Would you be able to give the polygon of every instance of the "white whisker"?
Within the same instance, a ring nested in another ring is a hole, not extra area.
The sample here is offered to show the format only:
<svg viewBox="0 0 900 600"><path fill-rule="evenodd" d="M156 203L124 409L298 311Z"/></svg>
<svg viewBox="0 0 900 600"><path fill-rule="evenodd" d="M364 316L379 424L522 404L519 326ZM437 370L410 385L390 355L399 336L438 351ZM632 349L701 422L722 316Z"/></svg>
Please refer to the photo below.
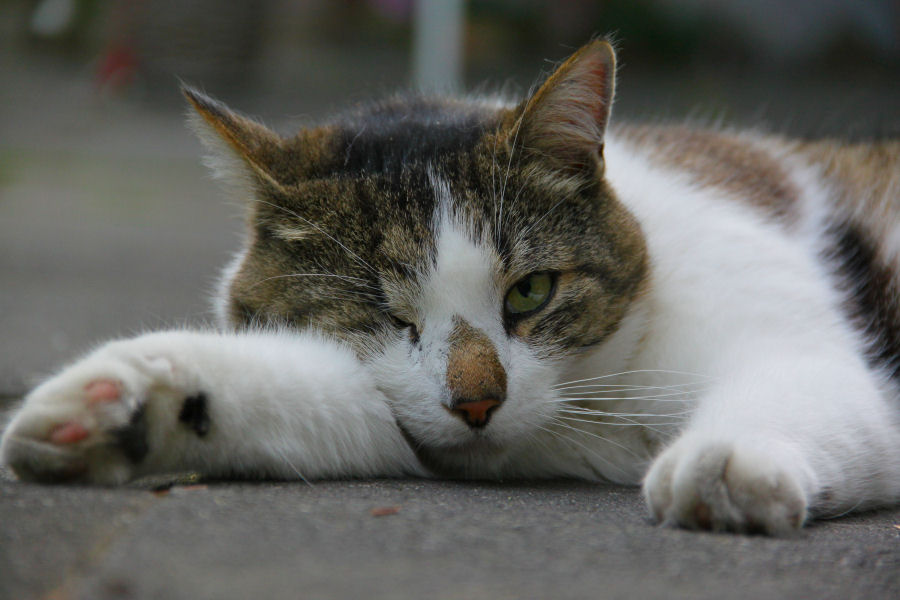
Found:
<svg viewBox="0 0 900 600"><path fill-rule="evenodd" d="M621 419L626 422L612 422L593 419L587 419L564 415L556 415L556 418L568 421L578 422L601 426L622 427L642 427L651 428L654 426L671 426L683 424L683 421L655 422L645 422L628 419L624 417L615 417Z"/></svg>
<svg viewBox="0 0 900 600"><path fill-rule="evenodd" d="M647 401L684 401L675 399L680 398L689 398L693 396L693 392L686 391L684 392L674 392L666 394L635 396L620 396L608 397L586 396L569 396L562 394L555 400L551 400L551 402L593 401L605 401L605 402L642 400Z"/></svg>
<svg viewBox="0 0 900 600"><path fill-rule="evenodd" d="M601 435L581 429L577 428L562 421L554 417L553 422L557 425L576 433L586 435L598 439L616 446L620 448L635 457L640 458L633 450L619 443L609 439Z"/></svg>
<svg viewBox="0 0 900 600"><path fill-rule="evenodd" d="M503 226L503 209L506 189L508 184L511 167L515 153L518 138L524 117L524 114L518 120L509 153L509 157L507 166L500 190L500 196L498 220L498 235Z"/></svg>
<svg viewBox="0 0 900 600"><path fill-rule="evenodd" d="M706 384L692 383L685 383L683 384L657 385L606 384L586 384L574 385L552 388L556 391L563 391L581 389L589 390L596 389L600 392L609 391L629 391L652 390L666 390L695 387Z"/></svg>
<svg viewBox="0 0 900 600"><path fill-rule="evenodd" d="M610 467L618 471L623 475L628 474L620 467L611 462L608 458L604 457L597 449L590 447L562 433L543 426L537 425L536 428L545 432L565 443L573 444L585 450L588 454L601 461ZM556 424L565 426L565 423L555 422ZM600 437L606 441L610 441Z"/></svg>
<svg viewBox="0 0 900 600"><path fill-rule="evenodd" d="M663 436L668 433L657 427L675 427L683 425L683 422L676 421L672 422L643 422L635 421L621 417L625 422L613 422L585 419L581 419L574 417L557 415L555 419L562 419L569 421L581 422L603 427L639 427L653 431ZM584 433L590 433L585 430Z"/></svg>
<svg viewBox="0 0 900 600"><path fill-rule="evenodd" d="M357 278L346 276L327 273L296 273L294 274L286 274L273 276L254 282L249 289L271 280L290 278L313 277L319 277L334 278L351 283L353 285L363 287L374 290L378 289L366 283L357 283L362 280ZM347 289L343 289L342 291L362 297L366 297L373 300L379 300L380 298L377 294L361 290Z"/></svg>
<svg viewBox="0 0 900 600"><path fill-rule="evenodd" d="M661 374L684 375L712 381L714 379L710 376L696 373L675 370L655 369L637 369L617 373L613 373L600 376L558 383L555 387L586 382L607 379L626 375L641 374Z"/></svg>
<svg viewBox="0 0 900 600"><path fill-rule="evenodd" d="M343 249L360 264L376 275L377 271L368 263L338 240L325 231L325 230L315 223L286 208L270 202L257 198L256 202L262 203L284 211L302 221L315 229L331 240Z"/></svg>
<svg viewBox="0 0 900 600"><path fill-rule="evenodd" d="M692 414L693 410L687 410L670 413L647 413L611 412L586 409L577 407L567 407L558 409L559 412L590 415L622 417L678 417Z"/></svg>
<svg viewBox="0 0 900 600"><path fill-rule="evenodd" d="M273 446L281 457L300 479L310 486L314 485L297 469L297 468L287 457L282 449L276 445Z"/></svg>

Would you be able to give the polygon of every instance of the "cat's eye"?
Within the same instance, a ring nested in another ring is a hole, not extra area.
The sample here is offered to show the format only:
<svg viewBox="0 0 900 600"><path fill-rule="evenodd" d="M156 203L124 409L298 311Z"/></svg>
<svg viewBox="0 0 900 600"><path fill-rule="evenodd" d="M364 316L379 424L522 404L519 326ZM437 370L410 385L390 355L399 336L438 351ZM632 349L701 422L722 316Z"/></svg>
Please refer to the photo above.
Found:
<svg viewBox="0 0 900 600"><path fill-rule="evenodd" d="M410 341L416 345L419 341L419 333L415 324L403 320L393 315L389 315L394 325L399 329L407 329Z"/></svg>
<svg viewBox="0 0 900 600"><path fill-rule="evenodd" d="M517 318L530 314L544 307L553 295L555 279L552 273L538 272L525 277L514 284L507 293L504 305L507 315Z"/></svg>

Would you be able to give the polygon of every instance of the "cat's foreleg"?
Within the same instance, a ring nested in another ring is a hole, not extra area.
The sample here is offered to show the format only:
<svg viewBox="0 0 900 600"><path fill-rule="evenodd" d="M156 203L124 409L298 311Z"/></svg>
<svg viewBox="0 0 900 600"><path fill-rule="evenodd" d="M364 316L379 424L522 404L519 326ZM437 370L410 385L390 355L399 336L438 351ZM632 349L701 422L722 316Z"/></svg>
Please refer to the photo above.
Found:
<svg viewBox="0 0 900 600"><path fill-rule="evenodd" d="M347 348L310 334L286 333L228 334L172 331L109 343L36 388L9 424L2 439L2 460L22 479L49 482L76 481L115 485L143 475L191 470L212 476L299 478L394 475L417 473L421 469L398 429L384 395L377 390L365 368Z"/></svg>
<svg viewBox="0 0 900 600"><path fill-rule="evenodd" d="M896 501L900 496L900 435L897 417L875 379L856 356L817 355L807 348L794 353L766 352L767 359L747 363L735 369L699 401L689 426L653 463L644 481L645 498L657 521L693 528L783 534L800 527L811 516L833 515Z"/></svg>

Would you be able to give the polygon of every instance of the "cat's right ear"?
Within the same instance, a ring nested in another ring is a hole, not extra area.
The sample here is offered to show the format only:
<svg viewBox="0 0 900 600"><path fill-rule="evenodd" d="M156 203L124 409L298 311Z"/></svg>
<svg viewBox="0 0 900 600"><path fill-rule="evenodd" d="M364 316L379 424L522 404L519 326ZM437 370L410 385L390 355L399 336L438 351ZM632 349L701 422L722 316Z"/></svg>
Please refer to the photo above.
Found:
<svg viewBox="0 0 900 600"><path fill-rule="evenodd" d="M609 41L597 39L582 47L557 68L537 90L518 109L518 119L510 133L512 144L519 143L557 168L572 175L585 174L591 177L599 170L603 170L603 148L605 133L610 117L614 93L616 61L614 51Z"/></svg>
<svg viewBox="0 0 900 600"><path fill-rule="evenodd" d="M190 123L209 153L207 163L211 168L215 177L224 180L228 185L238 189L249 187L254 188L260 185L276 190L282 187L278 166L284 142L280 136L263 125L231 110L224 104L188 86L182 86L182 92L194 109L189 116Z"/></svg>

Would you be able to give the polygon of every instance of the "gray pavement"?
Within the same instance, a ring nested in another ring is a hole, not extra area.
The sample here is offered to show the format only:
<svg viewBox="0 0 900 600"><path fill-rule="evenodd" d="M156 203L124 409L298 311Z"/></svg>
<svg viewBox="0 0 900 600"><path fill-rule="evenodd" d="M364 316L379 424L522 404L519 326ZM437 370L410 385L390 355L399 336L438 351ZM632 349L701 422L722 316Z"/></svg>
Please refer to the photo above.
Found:
<svg viewBox="0 0 900 600"><path fill-rule="evenodd" d="M186 483L158 493L149 485L117 489L37 486L19 483L0 472L0 599L197 598L878 598L900 598L900 508L817 523L790 539L704 534L657 528L648 522L637 490L569 482L511 483L388 481L301 483ZM149 329L207 320L207 295L217 270L237 244L241 210L224 200L199 163L200 147L183 128L180 110L150 110L135 103L98 103L81 77L43 64L38 68L0 54L0 286L0 396L13 402L38 378L102 340Z"/></svg>
<svg viewBox="0 0 900 600"><path fill-rule="evenodd" d="M741 598L888 599L900 592L900 511L880 512L816 524L790 540L718 535L657 528L648 523L637 490L568 482L520 483L368 481L315 483L231 483L176 487L165 493L131 489L50 488L11 483L0 483L0 597L64 599L173 598L195 599L380 598L389 599L536 598Z"/></svg>

